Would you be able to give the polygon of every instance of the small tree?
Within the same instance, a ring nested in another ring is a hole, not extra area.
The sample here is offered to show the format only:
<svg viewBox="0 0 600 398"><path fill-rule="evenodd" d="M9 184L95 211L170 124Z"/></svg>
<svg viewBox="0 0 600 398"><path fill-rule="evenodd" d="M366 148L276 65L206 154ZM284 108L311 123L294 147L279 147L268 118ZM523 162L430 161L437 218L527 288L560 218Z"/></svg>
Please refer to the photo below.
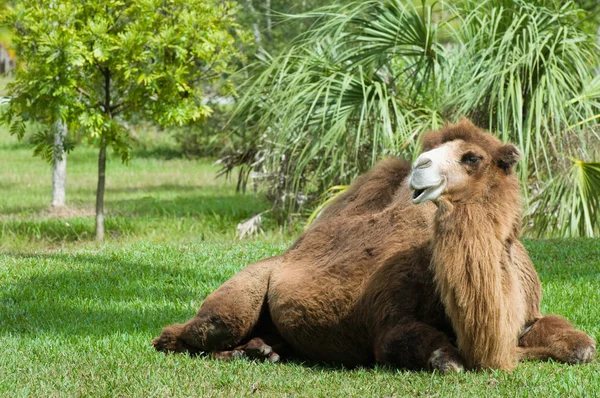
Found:
<svg viewBox="0 0 600 398"><path fill-rule="evenodd" d="M247 36L239 30L234 18L237 9L234 2L217 0L109 0L98 2L79 0L47 1L23 0L9 16L10 25L17 31L15 42L25 65L9 88L12 100L2 119L11 125L11 132L23 136L23 121L34 119L49 123L61 119L73 130L81 130L86 140L99 148L96 208L96 239L102 241L104 234L104 203L106 152L109 146L125 161L129 159L130 135L123 122L135 115L154 121L161 125L180 125L205 119L212 111L203 100L205 88L228 71L240 57L239 44L245 42ZM52 141L49 133L38 138L38 145L47 142L46 149L37 152L51 154Z"/></svg>

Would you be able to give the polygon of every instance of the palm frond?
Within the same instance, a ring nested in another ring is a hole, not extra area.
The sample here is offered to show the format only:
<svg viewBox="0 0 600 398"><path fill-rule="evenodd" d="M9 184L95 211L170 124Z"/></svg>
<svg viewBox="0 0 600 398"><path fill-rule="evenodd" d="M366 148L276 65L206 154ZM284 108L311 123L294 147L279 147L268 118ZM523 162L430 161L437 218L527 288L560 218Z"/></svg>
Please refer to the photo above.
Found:
<svg viewBox="0 0 600 398"><path fill-rule="evenodd" d="M532 198L526 218L529 226L528 231L536 236L569 237L595 237L600 233L600 162L586 162L576 159L572 159L572 165L569 173L552 179Z"/></svg>
<svg viewBox="0 0 600 398"><path fill-rule="evenodd" d="M523 163L520 172L524 186L533 174L552 176L556 170L554 163L566 155L588 157L590 148L572 145L565 137L574 136L583 141L582 136L591 131L582 127L591 123L600 111L597 100L600 96L600 82L594 76L592 60L598 60L598 45L577 27L578 13L572 3L530 2L522 0L504 1L487 0L473 7L473 2L461 2L454 10L457 16L464 15L456 35L461 45L460 50L452 54L461 61L450 61L456 66L452 76L448 106L456 112L476 119L478 123L500 133L503 139L517 142L528 162Z"/></svg>
<svg viewBox="0 0 600 398"><path fill-rule="evenodd" d="M348 189L349 185L338 185L329 188L321 197L321 201L310 214L306 221L305 230L309 228L318 217L323 209L336 199Z"/></svg>
<svg viewBox="0 0 600 398"><path fill-rule="evenodd" d="M387 2L371 1L344 8L334 15L327 11L318 17L324 22L310 34L303 37L284 54L272 60L257 81L253 82L242 99L238 110L246 115L247 125L262 132L269 131L268 140L262 144L269 146L267 163L270 170L278 170L290 178L280 179L284 184L278 190L298 192L302 190L320 192L333 185L348 182L359 173L371 167L379 158L391 153L415 148L417 132L431 127L429 115L436 112L416 98L434 84L436 64L440 59L435 38L435 26L432 22L432 12L428 7L421 10L397 0ZM402 72L394 72L398 65L402 65Z"/></svg>
<svg viewBox="0 0 600 398"><path fill-rule="evenodd" d="M504 140L516 143L525 156L518 169L525 193L541 184L550 197L565 197L559 187L553 192L539 181L551 181L558 186L571 165L567 158L591 159L600 140L597 124L600 120L600 81L594 70L600 63L600 49L595 39L579 27L580 13L573 3L542 0L465 0L417 5L400 0L371 0L324 8L305 15L317 22L280 56L261 60L262 73L245 87L237 112L245 121L243 129L255 138L264 156L262 167L269 171L273 199L278 198L317 197L330 186L349 183L355 176L371 167L377 160L390 154L412 157L416 152L420 133L466 116L480 126L495 132ZM549 204L541 205L527 197L528 201L541 216L532 218L542 229L556 230L555 220L543 221ZM297 199L287 203L287 212L296 211ZM582 222L593 224L592 208L587 216L583 215Z"/></svg>

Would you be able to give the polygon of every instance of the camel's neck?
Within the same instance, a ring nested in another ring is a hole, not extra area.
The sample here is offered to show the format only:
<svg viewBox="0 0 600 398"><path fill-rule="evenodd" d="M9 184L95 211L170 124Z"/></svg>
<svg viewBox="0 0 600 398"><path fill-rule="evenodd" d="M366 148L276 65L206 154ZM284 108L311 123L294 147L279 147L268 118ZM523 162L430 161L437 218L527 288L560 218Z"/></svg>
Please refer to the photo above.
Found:
<svg viewBox="0 0 600 398"><path fill-rule="evenodd" d="M518 213L511 214L510 205L504 208L490 203L482 204L475 203L454 205L442 202L438 204L434 225L435 231L434 235L432 265L436 284L449 317L457 334L459 348L471 367L513 368L516 364L516 347L520 320L516 319L512 301L519 296L517 283L509 271L510 265L510 240L514 238L514 226L518 221Z"/></svg>

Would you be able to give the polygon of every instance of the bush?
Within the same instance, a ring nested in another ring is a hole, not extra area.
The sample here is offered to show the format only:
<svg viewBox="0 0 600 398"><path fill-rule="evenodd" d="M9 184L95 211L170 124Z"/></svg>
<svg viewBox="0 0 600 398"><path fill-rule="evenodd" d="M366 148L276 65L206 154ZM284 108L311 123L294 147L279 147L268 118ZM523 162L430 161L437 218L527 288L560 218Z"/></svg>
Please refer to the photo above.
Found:
<svg viewBox="0 0 600 398"><path fill-rule="evenodd" d="M412 157L417 150L420 133L465 116L518 145L525 156L518 170L525 191L545 192L539 188L556 175L566 172L572 164L567 158L589 159L592 148L598 144L597 122L600 111L600 78L594 78L594 68L600 65L600 52L595 38L580 27L581 13L572 3L516 0L459 1L452 4L436 3L432 6L416 7L400 0L371 1L327 8L303 16L318 19L312 30L297 39L282 55L260 61L264 70L257 79L247 84L237 112L256 146L253 153L261 156L241 159L244 167L264 168L275 202L289 213L296 211L305 198L315 197L331 186L347 183L373 165L377 160L390 154Z"/></svg>

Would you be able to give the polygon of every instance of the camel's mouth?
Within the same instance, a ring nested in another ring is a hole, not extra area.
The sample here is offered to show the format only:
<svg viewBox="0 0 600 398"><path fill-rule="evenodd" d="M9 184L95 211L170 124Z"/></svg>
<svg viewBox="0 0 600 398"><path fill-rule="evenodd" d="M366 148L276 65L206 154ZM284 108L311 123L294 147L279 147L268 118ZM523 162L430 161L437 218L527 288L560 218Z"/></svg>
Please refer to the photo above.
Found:
<svg viewBox="0 0 600 398"><path fill-rule="evenodd" d="M425 191L425 189L415 189L413 193L413 200L415 200L419 198Z"/></svg>
<svg viewBox="0 0 600 398"><path fill-rule="evenodd" d="M412 199L413 203L417 204L436 199L441 195L444 190L446 186L446 180L443 176L442 178L437 184L429 186L423 187L416 187L412 184L415 181L411 181L411 188L414 189Z"/></svg>

